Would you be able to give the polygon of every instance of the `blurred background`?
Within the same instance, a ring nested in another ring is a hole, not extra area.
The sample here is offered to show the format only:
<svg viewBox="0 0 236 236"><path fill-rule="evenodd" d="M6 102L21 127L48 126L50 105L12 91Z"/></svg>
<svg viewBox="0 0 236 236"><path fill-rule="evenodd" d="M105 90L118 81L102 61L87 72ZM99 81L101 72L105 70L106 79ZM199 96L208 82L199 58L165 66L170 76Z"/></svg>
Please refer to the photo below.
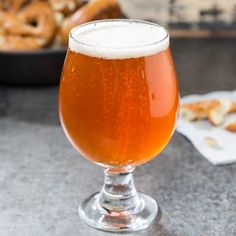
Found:
<svg viewBox="0 0 236 236"><path fill-rule="evenodd" d="M135 0L131 1L119 0L124 7L124 9L130 17L146 19L154 21L168 28L173 38L174 37L208 37L212 36L225 37L235 37L236 35L235 31L236 27L236 1L232 0L221 1L221 0L196 1L192 0L170 0L166 1L160 0L146 0L148 1Z"/></svg>
<svg viewBox="0 0 236 236"><path fill-rule="evenodd" d="M190 93L204 93L210 90L222 90L235 87L234 78L236 71L234 64L236 52L236 0L211 0L207 1L181 0L134 0L130 1L122 0L117 1L101 0L102 4L97 4L97 0L88 1L82 0L51 0L33 1L23 0L19 1L13 0L2 0L0 7L0 64L5 69L0 71L0 84L7 85L47 85L58 84L66 50L67 38L70 29L76 25L92 20L108 18L118 18L123 17L141 19L152 21L164 26L169 30L171 37L171 45L179 76L180 90L183 95ZM22 19L22 15L27 15L31 9L33 4L37 6L37 2L45 3L50 10L46 9L42 10L42 18L49 13L53 21L51 30L36 16L31 19ZM44 44L33 46L27 43L27 36L35 37L35 32L27 31L19 32L15 32L15 28L19 29L19 23L14 22L15 19L27 26L40 31L40 35L36 35L36 37L47 37L39 40ZM94 10L85 16L80 12L86 12L94 2L98 5L97 14ZM206 89L205 82L211 85ZM120 4L120 9L118 9L116 4ZM45 31L49 33L44 36Z"/></svg>

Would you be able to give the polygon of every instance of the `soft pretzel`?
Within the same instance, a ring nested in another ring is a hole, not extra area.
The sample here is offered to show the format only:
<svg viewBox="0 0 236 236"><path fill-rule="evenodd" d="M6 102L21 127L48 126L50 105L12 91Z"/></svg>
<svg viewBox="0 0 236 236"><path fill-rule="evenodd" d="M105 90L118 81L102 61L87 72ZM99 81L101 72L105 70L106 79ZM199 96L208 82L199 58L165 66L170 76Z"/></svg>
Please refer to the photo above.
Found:
<svg viewBox="0 0 236 236"><path fill-rule="evenodd" d="M119 18L123 16L119 5L118 0L41 0L0 0L0 50L27 50L36 49L48 46L53 41L55 45L61 45L61 43L67 44L68 39L68 35L71 29L77 25L93 20L115 18Z"/></svg>
<svg viewBox="0 0 236 236"><path fill-rule="evenodd" d="M49 1L51 5L53 10L58 13L62 13L64 15L68 15L75 12L77 9L85 3L85 1L81 0L49 0Z"/></svg>
<svg viewBox="0 0 236 236"><path fill-rule="evenodd" d="M54 12L54 19L59 30L61 26L66 17L72 14L77 10L88 1L82 0L49 0L49 2ZM60 38L59 31L58 29L56 35L55 39L56 43L58 40L60 43Z"/></svg>
<svg viewBox="0 0 236 236"><path fill-rule="evenodd" d="M232 112L233 112L234 108L234 103L227 99L221 99L217 100L205 100L197 102L185 104L182 105L180 111L181 116L185 119L191 121L203 119L208 119L212 124L216 126L222 124L227 113Z"/></svg>
<svg viewBox="0 0 236 236"><path fill-rule="evenodd" d="M42 43L41 40L34 37L26 37L26 38L14 35L3 35L5 36L0 35L0 50L8 51L17 50L27 50L38 49L40 48Z"/></svg>
<svg viewBox="0 0 236 236"><path fill-rule="evenodd" d="M0 3L0 10L7 12L15 13L16 12L20 10L25 4L30 2L32 0L1 0Z"/></svg>
<svg viewBox="0 0 236 236"><path fill-rule="evenodd" d="M120 7L117 1L118 0L92 0L87 4L83 6L71 16L67 17L63 23L61 27L60 34L63 44L67 44L68 40L68 36L71 29L76 26L83 23L94 20L112 18L118 18L122 15Z"/></svg>
<svg viewBox="0 0 236 236"><path fill-rule="evenodd" d="M212 100L208 101L204 100L205 101L200 101L192 103L183 104L181 107L180 111L180 115L185 119L189 121L199 120L202 119L206 119L211 109L216 108L220 106L220 102L217 100Z"/></svg>
<svg viewBox="0 0 236 236"><path fill-rule="evenodd" d="M227 122L224 126L225 129L231 132L236 132L236 120L231 121Z"/></svg>
<svg viewBox="0 0 236 236"><path fill-rule="evenodd" d="M224 107L220 105L220 106L217 107L209 110L208 115L209 116L207 116L210 123L215 126L221 125L224 121L225 117L227 113L227 112L224 108Z"/></svg>
<svg viewBox="0 0 236 236"><path fill-rule="evenodd" d="M32 36L35 36L45 41L44 45L46 45L50 42L54 35L56 28L55 21L53 16L53 12L49 4L50 3L38 1L40 2L34 2L23 9L19 14L19 19L25 23L29 25L29 31Z"/></svg>
<svg viewBox="0 0 236 236"><path fill-rule="evenodd" d="M236 102L232 102L230 108L229 113L235 113L236 111Z"/></svg>
<svg viewBox="0 0 236 236"><path fill-rule="evenodd" d="M227 99L221 99L217 100L205 100L191 103L185 104L182 105L180 111L180 115L185 119L189 121L193 121L203 119L208 119L210 123L216 126L217 126L223 123L226 115L230 113L236 112L236 102L233 102Z"/></svg>
<svg viewBox="0 0 236 236"><path fill-rule="evenodd" d="M39 1L31 3L22 9L18 14L4 13L0 13L0 28L2 28L1 34L0 47L1 50L20 50L24 49L27 50L40 48L45 46L49 44L53 38L55 32L56 26L55 21L53 16L53 12L48 2Z"/></svg>
<svg viewBox="0 0 236 236"><path fill-rule="evenodd" d="M230 100L226 99L219 99L220 105L217 107L210 110L208 114L208 118L211 123L216 126L221 125L224 121L225 117L229 112L231 108L232 102Z"/></svg>
<svg viewBox="0 0 236 236"><path fill-rule="evenodd" d="M2 29L2 33L9 35L20 36L18 35L25 36L29 34L29 30L31 30L28 25L21 21L20 21L18 16L14 13L12 13L0 12L0 28Z"/></svg>

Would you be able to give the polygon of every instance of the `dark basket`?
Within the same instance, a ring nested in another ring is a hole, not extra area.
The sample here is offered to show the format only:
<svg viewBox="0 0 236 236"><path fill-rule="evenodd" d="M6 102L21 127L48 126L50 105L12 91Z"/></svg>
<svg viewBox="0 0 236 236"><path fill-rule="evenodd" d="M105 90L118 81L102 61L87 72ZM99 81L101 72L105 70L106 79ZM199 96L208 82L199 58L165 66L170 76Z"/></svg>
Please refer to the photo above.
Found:
<svg viewBox="0 0 236 236"><path fill-rule="evenodd" d="M1 67L0 74L0 85L16 85L14 86L26 85L30 86L35 85L47 85L58 84L66 52L66 48L62 48L58 49L42 49L37 51L13 52L0 52L0 63Z"/></svg>

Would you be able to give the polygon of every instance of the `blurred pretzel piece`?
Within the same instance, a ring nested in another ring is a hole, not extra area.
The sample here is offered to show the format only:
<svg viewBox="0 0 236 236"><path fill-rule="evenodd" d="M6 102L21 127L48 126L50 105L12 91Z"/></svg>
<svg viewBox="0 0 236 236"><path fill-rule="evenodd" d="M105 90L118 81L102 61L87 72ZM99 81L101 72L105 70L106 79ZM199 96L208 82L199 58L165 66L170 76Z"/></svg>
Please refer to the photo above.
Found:
<svg viewBox="0 0 236 236"><path fill-rule="evenodd" d="M224 126L225 129L231 132L236 132L236 120L232 120L232 121L227 122Z"/></svg>
<svg viewBox="0 0 236 236"><path fill-rule="evenodd" d="M208 100L210 101L205 100L204 101L200 101L191 103L183 104L180 109L180 116L185 119L189 121L194 121L202 119L207 119L208 117L208 115L211 109L216 108L220 106L220 102L217 100Z"/></svg>
<svg viewBox="0 0 236 236"><path fill-rule="evenodd" d="M34 36L40 39L40 47L46 46L50 43L54 36L56 28L55 20L53 14L53 12L49 3L47 2L39 1L35 1L37 2L33 2L25 7L19 14L19 19L27 25L27 29L25 33L25 35Z"/></svg>
<svg viewBox="0 0 236 236"><path fill-rule="evenodd" d="M54 12L54 17L57 27L57 31L55 35L54 42L54 46L62 45L61 44L60 29L63 22L67 16L72 14L87 2L87 0L49 0L49 2Z"/></svg>
<svg viewBox="0 0 236 236"><path fill-rule="evenodd" d="M27 30L27 26L21 22L19 20L16 15L12 13L0 12L0 50L8 51L15 50L27 50L40 48L39 47L37 38L28 36L26 37L21 33L23 33Z"/></svg>
<svg viewBox="0 0 236 236"><path fill-rule="evenodd" d="M1 38L0 43L0 49L5 51L12 50L25 50L36 49L41 48L48 45L51 41L55 33L56 26L53 15L53 12L48 2L38 1L37 2L33 2L23 8L18 14L0 12L0 17Z"/></svg>
<svg viewBox="0 0 236 236"><path fill-rule="evenodd" d="M74 12L86 2L82 0L49 0L51 6L54 12L64 14L62 15L67 15L72 13Z"/></svg>
<svg viewBox="0 0 236 236"><path fill-rule="evenodd" d="M82 7L71 16L67 17L63 23L60 32L61 38L63 43L66 45L68 41L68 36L71 29L76 26L80 24L82 24L86 22L95 20L113 18L120 18L122 15L121 9L117 0L91 0L90 2Z"/></svg>
<svg viewBox="0 0 236 236"><path fill-rule="evenodd" d="M0 50L6 51L19 50L25 50L38 49L40 43L36 37L32 37L30 36L25 37L22 33L26 31L27 30L27 26L21 23L16 15L17 14L2 12L0 12Z"/></svg>
<svg viewBox="0 0 236 236"><path fill-rule="evenodd" d="M235 113L236 111L236 102L232 102L231 105L229 112L230 113Z"/></svg>
<svg viewBox="0 0 236 236"><path fill-rule="evenodd" d="M17 50L26 50L39 49L41 44L41 40L34 37L24 37L13 35L3 35L5 36L0 35L0 50L8 51Z"/></svg>
<svg viewBox="0 0 236 236"><path fill-rule="evenodd" d="M15 13L1 12L0 13L0 28L3 34L10 35L14 35L19 36L19 35L23 36L29 34L29 29L28 25L21 22Z"/></svg>
<svg viewBox="0 0 236 236"><path fill-rule="evenodd" d="M229 111L230 111L232 102L230 100L226 99L219 99L220 105L210 109L208 113L208 118L211 124L213 124L215 126L221 125L224 121L225 117Z"/></svg>
<svg viewBox="0 0 236 236"><path fill-rule="evenodd" d="M189 121L193 121L203 119L208 119L210 123L216 126L222 124L224 120L227 113L231 112L235 109L234 105L236 105L229 100L227 99L220 99L218 100L205 100L191 103L185 104L182 105L180 111L180 115L185 119Z"/></svg>
<svg viewBox="0 0 236 236"><path fill-rule="evenodd" d="M0 10L6 12L16 13L18 11L26 4L32 1L30 0L0 0Z"/></svg>
<svg viewBox="0 0 236 236"><path fill-rule="evenodd" d="M208 114L208 119L211 124L215 126L219 126L220 125L224 122L225 116L227 113L223 110L221 106L218 107L210 110Z"/></svg>

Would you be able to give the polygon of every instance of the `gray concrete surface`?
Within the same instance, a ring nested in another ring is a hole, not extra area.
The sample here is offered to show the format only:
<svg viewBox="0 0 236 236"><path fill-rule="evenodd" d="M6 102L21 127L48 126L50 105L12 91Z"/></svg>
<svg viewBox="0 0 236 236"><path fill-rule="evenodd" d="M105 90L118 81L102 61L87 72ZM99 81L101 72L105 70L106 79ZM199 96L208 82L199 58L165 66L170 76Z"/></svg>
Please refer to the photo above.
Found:
<svg viewBox="0 0 236 236"><path fill-rule="evenodd" d="M80 202L90 194L100 189L103 181L102 170L84 159L73 149L67 140L59 124L57 112L57 88L8 88L0 87L0 236L104 236L109 236L114 234L97 231L84 224L78 217L77 209ZM236 183L236 164L214 167L203 158L182 135L175 133L172 140L160 156L148 163L138 168L135 173L135 178L137 189L150 195L158 201L162 214L149 229L135 233L122 235L139 236L230 236L236 235ZM236 49L234 41L185 41L173 41L173 49L180 80L181 94L196 93L202 93L213 90L236 89L235 68Z"/></svg>

